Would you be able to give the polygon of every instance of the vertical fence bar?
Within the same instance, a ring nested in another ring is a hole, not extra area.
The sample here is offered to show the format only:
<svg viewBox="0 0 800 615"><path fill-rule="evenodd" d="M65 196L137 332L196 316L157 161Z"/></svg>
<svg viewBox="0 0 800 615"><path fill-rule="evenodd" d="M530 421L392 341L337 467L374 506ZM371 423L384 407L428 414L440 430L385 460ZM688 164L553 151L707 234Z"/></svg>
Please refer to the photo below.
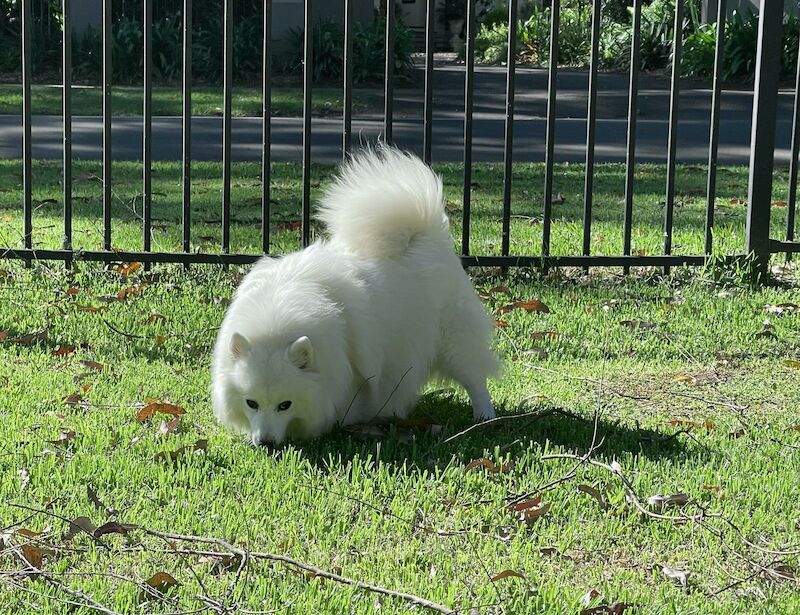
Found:
<svg viewBox="0 0 800 615"><path fill-rule="evenodd" d="M72 46L71 0L63 0L62 5L62 102L63 157L62 174L64 236L62 244L63 249L72 251L72 125L71 114Z"/></svg>
<svg viewBox="0 0 800 615"><path fill-rule="evenodd" d="M716 180L718 160L719 126L722 73L724 58L724 38L726 18L726 10L727 0L717 0L717 11L714 71L713 77L708 166L706 215L705 220L705 238L704 249L705 253L710 255L712 251L714 214L714 210L716 195Z"/></svg>
<svg viewBox="0 0 800 615"><path fill-rule="evenodd" d="M599 40L601 13L601 0L593 0L592 15L591 51L588 80L587 122L586 151L584 189L583 227L583 249L582 254L586 256L590 255L591 247L591 228L593 197L593 174L595 154L596 120L598 85ZM588 266L584 269L588 271Z"/></svg>
<svg viewBox="0 0 800 615"><path fill-rule="evenodd" d="M546 140L544 194L544 207L542 245L542 256L550 256L550 244L552 209L553 187L554 146L555 136L558 53L558 39L560 16L560 0L551 0L551 18L548 79L548 97L546 127Z"/></svg>
<svg viewBox="0 0 800 615"><path fill-rule="evenodd" d="M102 47L102 68L103 78L102 97L103 119L102 157L103 205L103 250L111 250L112 246L111 219L111 200L112 196L111 189L112 166L111 137L111 104L112 60L111 45L112 39L112 0L104 0L103 4Z"/></svg>
<svg viewBox="0 0 800 615"><path fill-rule="evenodd" d="M32 249L32 173L31 84L31 47L32 25L32 0L22 0L22 30L21 35L22 65L22 89L23 103L22 107L23 141L23 238L25 248ZM26 261L29 266L30 261Z"/></svg>
<svg viewBox="0 0 800 615"><path fill-rule="evenodd" d="M664 254L668 255L672 253L672 243L674 211L677 139L680 82L679 84L682 50L683 0L676 0L675 4L673 48L668 135L667 170L665 198L665 211L663 237L664 241ZM665 274L669 272L669 267L665 266L664 270Z"/></svg>
<svg viewBox="0 0 800 615"><path fill-rule="evenodd" d="M313 61L313 25L312 0L305 0L304 9L303 99L303 137L302 170L303 191L302 198L302 220L301 241L303 248L310 243L310 183L311 161L311 113L312 91Z"/></svg>
<svg viewBox="0 0 800 615"><path fill-rule="evenodd" d="M191 251L191 149L192 115L192 0L184 0L183 9L183 42L182 107L182 229L183 251L187 253Z"/></svg>
<svg viewBox="0 0 800 615"><path fill-rule="evenodd" d="M345 4L344 9L345 22L344 27L344 43L343 76L344 80L343 87L343 137L342 152L343 160L346 160L350 152L352 137L352 99L353 77L353 26L352 7L354 0L344 0Z"/></svg>
<svg viewBox="0 0 800 615"><path fill-rule="evenodd" d="M513 157L513 130L514 108L515 72L517 21L517 0L509 0L508 27L507 75L504 147L504 177L503 200L501 255L506 257L509 253L510 239L511 203L511 192Z"/></svg>
<svg viewBox="0 0 800 615"><path fill-rule="evenodd" d="M475 32L475 0L466 0L466 38L465 61L465 89L464 118L464 156L462 227L461 254L467 256L470 251L471 192L472 154L473 106L474 82L474 54Z"/></svg>
<svg viewBox="0 0 800 615"><path fill-rule="evenodd" d="M385 44L385 63L384 86L384 138L386 143L392 143L393 139L393 88L394 66L394 48L395 28L394 24L395 20L394 0L387 0L386 5Z"/></svg>
<svg viewBox="0 0 800 615"><path fill-rule="evenodd" d="M626 161L625 194L623 241L623 252L626 256L631 254L632 215L633 211L633 189L635 166L635 160L638 84L640 68L640 39L642 0L634 0L630 69L630 75ZM628 273L629 268L625 266L623 272Z"/></svg>
<svg viewBox="0 0 800 615"><path fill-rule="evenodd" d="M796 73L794 105L793 112L793 122L791 146L791 154L789 170L789 185L787 197L787 217L785 238L788 243L794 240L794 235L796 204L797 195L798 157L800 154L800 51L799 53ZM792 252L786 252L786 260L790 261L792 257Z"/></svg>
<svg viewBox="0 0 800 615"><path fill-rule="evenodd" d="M271 82L272 42L271 38L272 28L272 0L265 0L263 20L262 85L262 152L261 157L262 171L262 253L269 254L271 205L270 200L271 166Z"/></svg>
<svg viewBox="0 0 800 615"><path fill-rule="evenodd" d="M231 181L232 109L233 53L233 0L224 0L224 38L223 45L224 49L223 102L223 175L222 198L222 254L230 253L231 193Z"/></svg>
<svg viewBox="0 0 800 615"><path fill-rule="evenodd" d="M426 38L425 54L426 56L425 65L424 88L424 110L423 108L424 119L423 160L430 165L432 158L432 115L433 103L432 96L433 92L432 88L434 52L435 8L435 0L427 0L426 17L426 26L425 30Z"/></svg>
<svg viewBox="0 0 800 615"><path fill-rule="evenodd" d="M771 253L770 242L770 215L778 85L783 12L783 4L776 2L763 2L760 9L755 79L749 174L748 203L746 230L746 250L753 255L753 277L764 277L767 273Z"/></svg>
<svg viewBox="0 0 800 615"><path fill-rule="evenodd" d="M142 0L143 12L143 41L144 45L143 58L143 248L146 253L151 251L152 164L152 27L152 0ZM149 267L149 263L145 262L145 268Z"/></svg>

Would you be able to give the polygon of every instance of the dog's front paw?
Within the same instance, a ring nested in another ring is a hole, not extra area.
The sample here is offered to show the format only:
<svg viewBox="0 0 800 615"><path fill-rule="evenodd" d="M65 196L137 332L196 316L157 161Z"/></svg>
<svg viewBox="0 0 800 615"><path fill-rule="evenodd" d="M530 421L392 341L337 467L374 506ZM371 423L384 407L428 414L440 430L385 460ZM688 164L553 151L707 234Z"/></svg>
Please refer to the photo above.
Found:
<svg viewBox="0 0 800 615"><path fill-rule="evenodd" d="M473 408L473 417L476 422L480 422L496 418L496 414L491 402L487 402L487 403L479 405L475 405Z"/></svg>

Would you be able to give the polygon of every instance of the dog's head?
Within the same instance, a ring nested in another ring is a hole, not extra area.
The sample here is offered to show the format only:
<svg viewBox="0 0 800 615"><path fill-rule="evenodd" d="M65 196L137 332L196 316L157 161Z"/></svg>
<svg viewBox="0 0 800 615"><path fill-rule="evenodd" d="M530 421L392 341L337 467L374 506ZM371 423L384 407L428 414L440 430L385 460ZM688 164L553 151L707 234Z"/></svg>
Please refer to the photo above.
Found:
<svg viewBox="0 0 800 615"><path fill-rule="evenodd" d="M289 343L276 347L271 344L254 342L239 333L232 333L227 341L219 340L222 347L217 349L217 362L224 361L225 367L217 369L213 386L214 415L226 426L249 435L255 445L267 444L278 445L288 439L300 439L314 437L332 428L336 413L327 408L330 403L324 393L312 342L308 337L302 336Z"/></svg>

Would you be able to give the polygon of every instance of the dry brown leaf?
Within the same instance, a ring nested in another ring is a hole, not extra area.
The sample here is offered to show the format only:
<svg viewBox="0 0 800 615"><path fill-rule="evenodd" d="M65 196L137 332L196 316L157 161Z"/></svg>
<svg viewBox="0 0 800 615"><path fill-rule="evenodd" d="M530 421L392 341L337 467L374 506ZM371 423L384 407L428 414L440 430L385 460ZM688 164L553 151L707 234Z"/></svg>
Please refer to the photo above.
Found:
<svg viewBox="0 0 800 615"><path fill-rule="evenodd" d="M596 600L601 596L600 592L595 589L591 589L582 596L580 601L582 606L588 607Z"/></svg>
<svg viewBox="0 0 800 615"><path fill-rule="evenodd" d="M80 363L81 366L87 369L98 372L103 372L104 366L100 363L95 361L87 360L81 360Z"/></svg>
<svg viewBox="0 0 800 615"><path fill-rule="evenodd" d="M180 421L180 416L175 416L174 418L168 421L162 421L159 427L159 434L165 436L174 433L178 429Z"/></svg>
<svg viewBox="0 0 800 615"><path fill-rule="evenodd" d="M46 328L39 331L27 334L15 339L11 340L14 343L24 346L30 346L40 342L45 342L48 338L48 329Z"/></svg>
<svg viewBox="0 0 800 615"><path fill-rule="evenodd" d="M49 443L58 446L62 446L67 444L74 440L76 436L76 432L71 430L66 431L61 431L57 439L53 440L48 440Z"/></svg>
<svg viewBox="0 0 800 615"><path fill-rule="evenodd" d="M496 328L506 328L508 327L508 323L502 320L496 319L492 322Z"/></svg>
<svg viewBox="0 0 800 615"><path fill-rule="evenodd" d="M490 581L495 582L507 578L512 577L526 579L525 575L511 569L507 569L491 577Z"/></svg>
<svg viewBox="0 0 800 615"><path fill-rule="evenodd" d="M139 297L143 292L145 287L141 283L136 285L122 288L118 291L116 296L118 301L122 302L127 300L127 299Z"/></svg>
<svg viewBox="0 0 800 615"><path fill-rule="evenodd" d="M537 507L541 504L541 496L539 495L529 499L515 503L507 505L506 510L513 513L518 513L530 508Z"/></svg>
<svg viewBox="0 0 800 615"><path fill-rule="evenodd" d="M731 198L728 202L732 205L745 205L746 201L742 199L736 198Z"/></svg>
<svg viewBox="0 0 800 615"><path fill-rule="evenodd" d="M51 351L51 356L66 356L74 353L77 347L73 345L60 345L59 347Z"/></svg>
<svg viewBox="0 0 800 615"><path fill-rule="evenodd" d="M146 582L149 586L157 590L158 592L162 593L179 584L173 576L166 572L160 571L151 576Z"/></svg>
<svg viewBox="0 0 800 615"><path fill-rule="evenodd" d="M585 493L595 499L600 506L603 510L607 510L609 506L604 497L600 491L588 485L582 484L577 486L577 490L580 492Z"/></svg>
<svg viewBox="0 0 800 615"><path fill-rule="evenodd" d="M146 324L152 324L161 321L165 321L166 317L161 314L156 312L152 312L146 320Z"/></svg>
<svg viewBox="0 0 800 615"><path fill-rule="evenodd" d="M97 528L87 516L79 516L71 521L69 527L68 531L63 535L63 541L68 542L81 533L85 533L91 536L93 536Z"/></svg>
<svg viewBox="0 0 800 615"><path fill-rule="evenodd" d="M541 332L534 332L530 334L530 337L535 340L552 339L556 339L562 336L561 332L553 331L545 331Z"/></svg>
<svg viewBox="0 0 800 615"><path fill-rule="evenodd" d="M499 465L486 458L480 458L472 461L465 466L465 473L479 467L484 467L489 473L502 473L504 474L509 472L511 468L511 463L504 463Z"/></svg>
<svg viewBox="0 0 800 615"><path fill-rule="evenodd" d="M62 398L62 402L66 405L74 407L83 401L83 396L77 392L68 395Z"/></svg>
<svg viewBox="0 0 800 615"><path fill-rule="evenodd" d="M94 307L96 306L86 305L74 304L74 305L78 311L80 311L90 313L96 313L100 311L100 308Z"/></svg>
<svg viewBox="0 0 800 615"><path fill-rule="evenodd" d="M123 277L131 275L137 271L141 268L142 264L141 262L132 262L128 263L124 262L114 267L114 271Z"/></svg>
<svg viewBox="0 0 800 615"><path fill-rule="evenodd" d="M99 538L104 535L113 533L117 533L127 537L129 531L136 529L137 525L127 524L122 524L116 521L109 521L94 530L92 535L96 538Z"/></svg>
<svg viewBox="0 0 800 615"><path fill-rule="evenodd" d="M787 205L786 201L781 200L777 200L772 202L772 206L777 207L784 207Z"/></svg>
<svg viewBox="0 0 800 615"><path fill-rule="evenodd" d="M702 422L694 421L694 420L679 418L681 419L675 418L677 419L671 419L667 421L667 424L674 426L684 427L697 429L702 428L708 430L714 429L714 424L711 420L706 420Z"/></svg>
<svg viewBox="0 0 800 615"><path fill-rule="evenodd" d="M539 300L536 299L515 301L513 305L516 308L522 309L529 313L550 313L550 308L546 304Z"/></svg>
<svg viewBox="0 0 800 615"><path fill-rule="evenodd" d="M42 531L36 531L21 527L14 530L14 533L27 538L32 539L40 536L46 532Z"/></svg>
<svg viewBox="0 0 800 615"><path fill-rule="evenodd" d="M0 342L1 342L7 339L9 335L9 332L6 330L0 330Z"/></svg>
<svg viewBox="0 0 800 615"><path fill-rule="evenodd" d="M704 484L702 488L706 491L712 493L720 499L724 499L725 491L722 487L710 484Z"/></svg>
<svg viewBox="0 0 800 615"><path fill-rule="evenodd" d="M136 418L139 422L145 422L155 414L158 413L167 414L173 416L178 416L186 413L185 409L179 406L170 403L157 401L150 401L137 413Z"/></svg>
<svg viewBox="0 0 800 615"><path fill-rule="evenodd" d="M796 369L800 369L800 360L790 359L786 359L782 362L789 367L795 368Z"/></svg>
<svg viewBox="0 0 800 615"><path fill-rule="evenodd" d="M33 567L41 570L43 565L43 558L44 552L39 548L30 544L26 544L21 547L23 556L27 563Z"/></svg>
<svg viewBox="0 0 800 615"><path fill-rule="evenodd" d="M65 294L69 296L74 296L80 293L80 288L70 286L65 292Z"/></svg>
<svg viewBox="0 0 800 615"><path fill-rule="evenodd" d="M487 291L488 294L503 293L508 293L511 291L510 290L507 286L501 285L497 286L495 286L491 288Z"/></svg>

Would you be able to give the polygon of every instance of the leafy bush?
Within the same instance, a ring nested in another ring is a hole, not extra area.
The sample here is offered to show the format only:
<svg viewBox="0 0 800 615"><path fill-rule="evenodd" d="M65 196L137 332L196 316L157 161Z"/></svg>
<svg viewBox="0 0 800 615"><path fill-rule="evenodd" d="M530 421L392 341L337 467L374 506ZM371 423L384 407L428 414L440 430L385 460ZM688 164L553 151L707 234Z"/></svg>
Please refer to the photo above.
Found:
<svg viewBox="0 0 800 615"><path fill-rule="evenodd" d="M697 31L690 34L684 41L682 63L682 72L685 76L706 77L713 73L717 28L715 23L701 26Z"/></svg>
<svg viewBox="0 0 800 615"><path fill-rule="evenodd" d="M384 73L385 41L385 19L377 15L370 23L357 22L354 29L353 40L353 77L355 84L382 79ZM315 24L313 32L313 81L330 81L342 79L344 36L342 26L331 19ZM413 33L397 21L395 27L394 62L395 76L401 78L408 75L413 65L411 54L413 50ZM304 33L302 29L290 29L286 36L290 55L284 70L288 73L296 73L302 70L304 41Z"/></svg>

